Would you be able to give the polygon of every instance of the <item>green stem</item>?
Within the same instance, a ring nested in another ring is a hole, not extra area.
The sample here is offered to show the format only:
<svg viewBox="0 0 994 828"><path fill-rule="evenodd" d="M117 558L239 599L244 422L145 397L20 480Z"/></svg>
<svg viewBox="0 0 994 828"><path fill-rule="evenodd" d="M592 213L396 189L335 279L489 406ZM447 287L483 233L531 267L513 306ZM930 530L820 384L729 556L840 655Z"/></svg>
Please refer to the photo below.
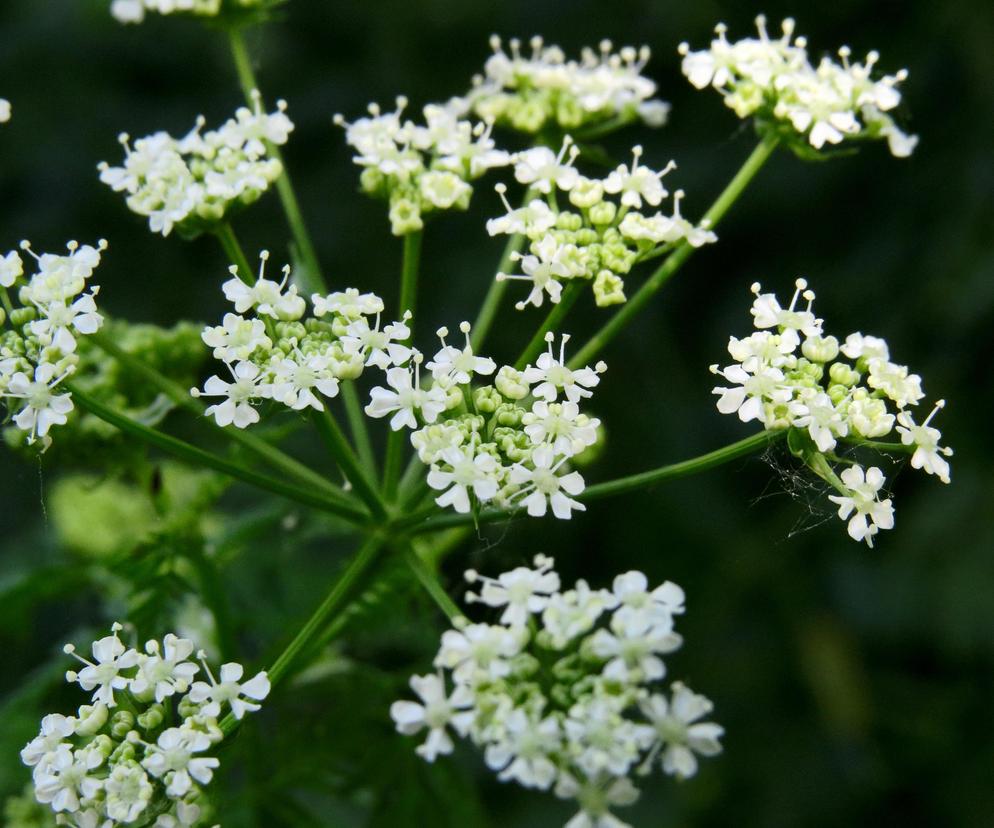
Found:
<svg viewBox="0 0 994 828"><path fill-rule="evenodd" d="M361 525L366 523L368 516L344 496L333 496L332 492L307 489L264 475L149 427L125 415L110 408L76 387L69 381L62 384L70 392L75 403L84 409L127 434L165 451L194 465L213 469L254 486L277 494L304 505L308 505L341 517L355 524Z"/></svg>
<svg viewBox="0 0 994 828"><path fill-rule="evenodd" d="M719 449L700 456L645 472L591 486L576 498L585 502L630 492L661 481L690 476L719 466L754 452L785 436L786 431L765 431ZM447 512L438 516L436 506L412 514L394 524L397 530L408 530L415 535L471 523L487 523L509 518L515 514L516 509L487 509L476 515Z"/></svg>
<svg viewBox="0 0 994 828"><path fill-rule="evenodd" d="M422 243L422 233L418 231L404 236L400 291L399 311L403 313L409 309L413 315L415 310L419 267ZM385 498L390 502L395 498L402 465L404 447L406 440L406 431L402 429L397 431L391 430L388 434L384 465L383 490ZM413 318L410 326L413 338Z"/></svg>
<svg viewBox="0 0 994 828"><path fill-rule="evenodd" d="M416 312L417 288L423 235L421 230L404 235L403 240L403 252L398 312L410 311L413 316ZM413 319L410 327L413 335Z"/></svg>
<svg viewBox="0 0 994 828"><path fill-rule="evenodd" d="M477 352L481 349L493 323L509 283L505 280L498 281L495 277L491 283L475 322L471 334L471 347ZM513 260L513 256L521 250L526 240L524 234L515 234L508 239L495 273L509 273ZM531 190L525 195L526 203Z"/></svg>
<svg viewBox="0 0 994 828"><path fill-rule="evenodd" d="M586 283L574 279L567 286L562 294L558 303L553 305L543 322L515 364L515 369L521 371L542 351L545 345L545 337L547 333L556 329L566 316L578 298Z"/></svg>
<svg viewBox="0 0 994 828"><path fill-rule="evenodd" d="M295 191L280 148L267 142L267 151L282 165L282 173L275 183L304 271L296 277L305 293L326 293L327 289L313 243L307 230ZM230 46L240 86L250 109L256 105L254 94L259 88L242 33L238 28L231 28L228 32Z"/></svg>
<svg viewBox="0 0 994 828"><path fill-rule="evenodd" d="M14 309L7 288L0 286L0 301L6 310L8 318L14 313Z"/></svg>
<svg viewBox="0 0 994 828"><path fill-rule="evenodd" d="M254 269L250 265L230 223L226 221L216 226L214 233L222 246L231 264L237 265L237 277L246 284L252 286L256 280Z"/></svg>
<svg viewBox="0 0 994 828"><path fill-rule="evenodd" d="M359 549L338 578L322 602L301 628L291 642L277 658L267 672L272 686L276 685L283 679L297 658L321 632L325 624L341 609L356 583L370 568L377 558L384 541L376 535L368 539ZM221 728L227 735L237 727L237 721L230 713L221 723Z"/></svg>
<svg viewBox="0 0 994 828"><path fill-rule="evenodd" d="M353 451L339 425L326 406L323 411L312 411L312 420L328 447L333 457L361 500L366 504L375 518L382 520L386 515L386 509L377 491L359 464Z"/></svg>
<svg viewBox="0 0 994 828"><path fill-rule="evenodd" d="M632 319L679 269L695 250L684 240L661 264L643 285L581 349L569 362L570 368L576 368L590 363L599 353ZM708 220L710 228L714 228L775 150L778 142L777 137L766 136L756 147L730 182L705 214L701 222Z"/></svg>
<svg viewBox="0 0 994 828"><path fill-rule="evenodd" d="M320 474L286 454L257 436L242 430L217 426L212 417L206 420L228 439L238 444L274 468L288 474L304 485L318 487L324 490L345 497L340 489ZM205 406L192 397L187 389L162 374L134 355L121 348L112 338L101 330L86 338L132 371L142 376L178 405L203 418L205 414Z"/></svg>
<svg viewBox="0 0 994 828"><path fill-rule="evenodd" d="M435 573L426 562L423 556L415 545L405 551L405 560L420 584L450 620L454 622L465 616L447 593Z"/></svg>
<svg viewBox="0 0 994 828"><path fill-rule="evenodd" d="M368 474L375 475L376 471L376 462L366 421L356 389L354 382L346 381L341 384L341 395L343 399L346 411L346 415L360 462Z"/></svg>
<svg viewBox="0 0 994 828"><path fill-rule="evenodd" d="M913 454L917 447L913 444L909 445L884 441L878 441L851 437L849 438L843 438L841 442L858 447L866 448L884 452L902 454Z"/></svg>

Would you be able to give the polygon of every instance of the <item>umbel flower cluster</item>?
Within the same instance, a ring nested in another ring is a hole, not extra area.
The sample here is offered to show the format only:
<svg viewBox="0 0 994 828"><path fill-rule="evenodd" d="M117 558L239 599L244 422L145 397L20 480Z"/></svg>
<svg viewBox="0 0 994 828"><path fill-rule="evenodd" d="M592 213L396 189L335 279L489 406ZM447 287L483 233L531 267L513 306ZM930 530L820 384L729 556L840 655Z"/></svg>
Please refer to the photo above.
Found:
<svg viewBox="0 0 994 828"><path fill-rule="evenodd" d="M597 442L600 421L580 412L580 402L590 397L606 365L573 369L566 367L565 346L570 337L563 335L558 359L553 350L554 334L547 333L548 350L521 371L507 364L499 368L493 359L476 355L470 343L470 325L466 321L459 326L467 341L463 349L446 343L447 329L437 331L443 346L426 366L431 372L432 382L429 388L421 388L420 371L421 355L414 350L411 367L394 367L386 372L388 388L376 387L366 411L372 417L390 416L392 429L412 428L411 442L421 461L431 468L426 479L430 487L441 492L435 503L464 514L484 502L505 508L523 505L530 516L543 517L550 507L556 518L569 519L573 510L586 510L575 498L586 488L582 476L570 466L575 457ZM472 387L475 376L494 377L492 384Z"/></svg>
<svg viewBox="0 0 994 828"><path fill-rule="evenodd" d="M42 719L40 732L21 752L22 761L33 769L35 797L58 815L60 823L79 828L107 828L129 824L152 825L157 828L203 825L206 817L202 792L220 763L210 752L224 739L218 720L226 712L241 720L246 712L257 711L271 686L265 671L244 682L242 665L233 662L222 665L217 678L199 651L193 661L195 643L172 634L146 643L143 651L126 647L119 637L122 625L114 623L111 634L92 643L92 661L78 654L71 644L64 648L84 665L81 670L66 672L66 680L92 695L89 704L81 705L75 715L49 714Z"/></svg>
<svg viewBox="0 0 994 828"><path fill-rule="evenodd" d="M652 211L670 194L661 181L676 165L672 161L659 172L641 163L642 146L633 147L631 165L622 164L602 179L586 178L573 166L580 152L568 135L558 153L541 145L515 155L515 178L535 196L518 209L509 205L503 184L496 186L507 210L506 215L487 221L489 234L523 234L528 240L528 253L514 255L522 272L518 274L497 273L497 280L521 280L531 283L531 291L516 307L541 306L546 294L553 303L559 303L565 283L575 280L591 281L597 306L606 306L625 302L624 277L640 262L665 254L682 240L696 248L718 239L705 223L697 227L680 215L681 189L674 193L672 215Z"/></svg>
<svg viewBox="0 0 994 828"><path fill-rule="evenodd" d="M626 827L608 812L611 807L633 804L640 794L631 777L650 773L657 762L664 772L682 779L696 774L699 756L718 755L723 728L703 720L713 709L712 702L676 681L667 693L660 685L667 672L662 657L680 648L683 639L674 630L674 617L684 612L684 591L670 581L651 589L644 573L632 571L616 577L611 590L592 589L582 579L571 589L563 591L551 558L539 555L532 570L522 566L492 579L467 571L466 580L481 587L466 599L502 611L497 624L471 623L462 618L443 635L434 663L438 673L412 677L410 684L420 700L394 702L390 711L399 732L409 735L427 731L426 740L415 750L429 762L453 750L452 733L475 744L499 779L576 800L581 811L567 823L569 828Z"/></svg>
<svg viewBox="0 0 994 828"><path fill-rule="evenodd" d="M124 192L129 210L148 218L151 231L167 237L175 227L182 236L189 238L211 229L235 211L256 201L282 174L282 164L270 151L270 146L285 144L294 126L286 114L286 101L279 101L274 112L264 113L259 92L253 92L253 108L241 107L218 129L201 133L206 121L201 115L192 131L178 139L163 131L136 140L132 148L128 134L119 136L126 155L123 167L112 167L103 161L99 166L100 180L118 192Z"/></svg>
<svg viewBox="0 0 994 828"><path fill-rule="evenodd" d="M255 404L269 399L295 410L324 410L323 397L332 398L338 394L340 380L359 378L368 364L385 369L410 359L410 349L402 344L411 334L404 320L381 326L380 318L384 305L378 296L351 288L324 296L312 295L312 314L307 316L307 302L289 282L291 269L285 265L280 283L266 278L265 268L269 258L268 250L261 253L259 275L255 280L231 266L232 278L223 284L224 296L233 304L235 312L226 314L220 326L206 326L201 338L213 351L214 357L224 363L229 377L211 376L202 390L192 389L192 395L223 398L205 411L220 425L244 428L260 420Z"/></svg>
<svg viewBox="0 0 994 828"><path fill-rule="evenodd" d="M898 107L902 97L898 87L907 77L907 70L874 78L874 68L879 59L878 52L870 51L862 63L850 62L851 50L845 46L838 50L841 64L826 56L814 67L808 59L806 38L794 36L794 20L783 20L781 37L774 39L767 34L765 17L756 18L758 37L728 42L724 23L716 27L717 36L708 50L692 51L687 43L680 44L683 72L697 89L712 86L722 94L727 105L741 118L755 117L758 125L770 124L780 131L801 136L815 150L854 139L886 139L892 154L898 157L910 156L917 142L917 137L905 134L896 124L890 113Z"/></svg>
<svg viewBox="0 0 994 828"><path fill-rule="evenodd" d="M546 44L538 35L530 40L531 54L522 54L520 40L512 39L508 43L510 54L504 51L500 37L491 37L493 54L485 63L483 74L473 78L473 87L467 95L453 100L453 104L499 126L531 134L539 133L553 126L561 131L594 128L613 122L618 125L640 119L651 126L661 126L665 121L670 105L655 98L656 84L641 73L650 58L650 48L625 46L616 53L610 41L602 41L598 50L584 49L579 60L568 60L560 47Z"/></svg>
<svg viewBox="0 0 994 828"><path fill-rule="evenodd" d="M79 362L77 351L79 337L97 332L103 321L95 303L98 287L87 288L87 282L100 262L101 253L108 245L102 239L96 247L69 242L67 255L35 254L27 241L21 242L21 249L35 260L36 273L25 276L23 260L17 250L0 257L0 294L5 308L0 308L0 397L17 428L24 432L28 443L40 440L44 449L52 442L48 433L52 426L65 424L73 406L70 393L58 391L60 384L74 372ZM21 307L15 307L8 292L14 288Z"/></svg>
<svg viewBox="0 0 994 828"><path fill-rule="evenodd" d="M736 413L743 422L758 420L768 429L791 429L806 436L806 441L794 440L796 451L840 493L828 498L839 506L838 516L847 522L850 536L871 546L877 532L894 526L892 500L879 497L886 481L880 467L864 468L853 461L834 455L839 441L855 443L876 440L897 431L903 444L912 454L911 465L948 483L951 449L940 446L941 432L929 424L944 403L941 399L922 423L916 423L911 409L925 397L920 377L905 366L891 362L889 348L883 339L859 333L849 334L843 341L823 331L823 322L812 313L814 294L800 278L789 306L783 307L773 293L762 293L758 283L751 286L755 297L751 310L756 331L743 339L731 337L727 348L735 363L723 369L714 364L710 370L731 384L714 388L720 413ZM828 460L845 467L837 477Z"/></svg>
<svg viewBox="0 0 994 828"><path fill-rule="evenodd" d="M142 23L148 13L165 15L184 14L199 17L217 17L225 10L242 11L270 7L284 0L112 0L110 12L120 23Z"/></svg>
<svg viewBox="0 0 994 828"><path fill-rule="evenodd" d="M392 233L399 236L420 230L423 226L422 216L433 211L468 208L472 192L471 182L491 169L508 165L510 157L507 152L497 149L491 135L491 124L473 123L460 117L452 107L429 103L423 110L424 124L402 119L407 100L399 97L394 111L384 113L376 103L368 105L368 115L348 124L342 115L335 115L335 122L345 129L346 142L356 150L355 163L363 168L360 180L363 192L388 200Z"/></svg>

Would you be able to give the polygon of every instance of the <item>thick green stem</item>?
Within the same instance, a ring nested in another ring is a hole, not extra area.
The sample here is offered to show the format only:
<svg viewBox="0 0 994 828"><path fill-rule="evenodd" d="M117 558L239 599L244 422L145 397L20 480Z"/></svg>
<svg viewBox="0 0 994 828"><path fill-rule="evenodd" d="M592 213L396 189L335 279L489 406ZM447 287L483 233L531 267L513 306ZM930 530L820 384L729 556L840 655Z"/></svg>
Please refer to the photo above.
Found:
<svg viewBox="0 0 994 828"><path fill-rule="evenodd" d="M368 507L375 518L382 520L386 515L386 510L378 492L370 481L365 471L361 468L353 451L339 425L326 406L323 411L313 411L312 420L329 449L332 456L359 497Z"/></svg>
<svg viewBox="0 0 994 828"><path fill-rule="evenodd" d="M296 277L305 293L326 293L327 289L316 253L308 231L280 147L267 142L267 150L272 157L279 161L282 167L282 173L275 184L305 273L297 273ZM255 94L259 89L242 33L239 29L233 28L228 31L230 46L240 85L250 109L256 105Z"/></svg>
<svg viewBox="0 0 994 828"><path fill-rule="evenodd" d="M228 439L238 444L274 468L288 474L301 483L310 486L314 486L344 497L340 489L321 475L255 435L242 430L217 426L212 418L206 420ZM205 414L205 406L192 397L187 389L162 374L134 355L124 350L104 332L99 331L87 337L87 341L92 342L130 370L142 376L178 405L203 418Z"/></svg>
<svg viewBox="0 0 994 828"><path fill-rule="evenodd" d="M310 646L331 618L342 609L356 583L370 568L376 560L383 546L383 539L378 536L372 536L359 549L336 581L327 595L290 643L272 664L268 671L270 681L274 687L284 678L300 654ZM227 735L237 727L237 721L230 713L221 723L221 728Z"/></svg>
<svg viewBox="0 0 994 828"><path fill-rule="evenodd" d="M562 294L558 303L553 306L543 322L515 364L515 368L520 371L541 353L545 345L545 337L548 332L553 332L565 318L585 286L585 282L578 280L573 280L567 286Z"/></svg>
<svg viewBox="0 0 994 828"><path fill-rule="evenodd" d="M475 322L471 334L471 344L474 350L478 352L482 347L496 316L505 293L508 287L508 281L494 278L491 283ZM514 255L521 250L526 240L524 234L515 234L508 239L495 273L506 273L510 271Z"/></svg>
<svg viewBox="0 0 994 828"><path fill-rule="evenodd" d="M600 352L632 319L679 269L695 250L684 240L662 263L643 285L581 349L569 362L569 367L576 368L590 363ZM705 214L702 220L709 222L709 227L714 228L775 150L778 143L776 137L766 136L756 147L731 181Z"/></svg>
<svg viewBox="0 0 994 828"><path fill-rule="evenodd" d="M151 428L125 415L110 408L76 387L69 381L63 385L72 395L74 402L84 409L127 434L158 448L194 465L213 469L261 489L275 493L298 503L316 508L339 516L355 524L362 525L368 521L368 515L356 506L345 496L333 496L332 492L300 487L276 478L272 478Z"/></svg>
<svg viewBox="0 0 994 828"><path fill-rule="evenodd" d="M785 436L786 431L765 431L719 449L691 459L652 470L592 486L579 495L577 499L586 502L629 492L662 481L690 476L719 466L754 452ZM420 511L398 521L395 525L398 530L408 529L415 535L470 523L488 523L512 517L516 509L486 509L475 515L450 512L438 515L435 506Z"/></svg>
<svg viewBox="0 0 994 828"><path fill-rule="evenodd" d="M401 274L399 310L415 312L418 276L422 243L422 233L418 231L404 236L403 255ZM383 487L384 496L389 502L395 498L403 459L403 453L407 432L402 429L397 431L391 430L388 434L384 464ZM411 323L412 339L414 330L412 318Z"/></svg>
<svg viewBox="0 0 994 828"><path fill-rule="evenodd" d="M226 221L218 225L214 232L229 259L229 263L236 265L238 278L248 285L253 285L256 280L255 270L251 266L238 240L230 223Z"/></svg>
<svg viewBox="0 0 994 828"><path fill-rule="evenodd" d="M365 470L369 475L376 476L376 462L368 429L366 417L363 413L361 403L358 396L354 382L346 381L341 384L341 394L345 407L350 429L359 459Z"/></svg>
<svg viewBox="0 0 994 828"><path fill-rule="evenodd" d="M423 554L416 543L405 551L405 560L419 582L424 589L452 622L464 617L464 615L442 586L435 572L426 562Z"/></svg>

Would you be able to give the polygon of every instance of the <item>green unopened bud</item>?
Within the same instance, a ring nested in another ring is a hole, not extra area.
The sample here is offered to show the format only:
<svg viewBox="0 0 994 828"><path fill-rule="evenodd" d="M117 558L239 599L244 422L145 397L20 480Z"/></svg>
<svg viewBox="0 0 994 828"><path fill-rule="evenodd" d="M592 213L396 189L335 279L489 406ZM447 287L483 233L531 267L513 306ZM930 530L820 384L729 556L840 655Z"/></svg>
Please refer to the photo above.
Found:
<svg viewBox="0 0 994 828"><path fill-rule="evenodd" d="M524 381L523 374L510 366L503 366L497 373L494 384L501 394L505 397L511 400L520 400L527 396L530 392L530 386Z"/></svg>
<svg viewBox="0 0 994 828"><path fill-rule="evenodd" d="M473 394L473 400L476 410L481 413L490 414L494 413L499 406L504 402L503 398L494 386L485 386L475 390Z"/></svg>
<svg viewBox="0 0 994 828"><path fill-rule="evenodd" d="M143 713L137 717L137 724L144 730L148 731L157 729L165 720L165 711L162 705L157 704L151 706Z"/></svg>
<svg viewBox="0 0 994 828"><path fill-rule="evenodd" d="M574 129L582 124L585 116L585 111L577 99L572 95L560 94L556 110L556 118L561 126L566 129Z"/></svg>
<svg viewBox="0 0 994 828"><path fill-rule="evenodd" d="M571 232L579 231L583 226L583 219L579 214L567 211L563 211L558 214L556 218L556 228L560 230Z"/></svg>
<svg viewBox="0 0 994 828"><path fill-rule="evenodd" d="M850 366L844 363L833 363L829 369L829 377L833 383L850 387L856 384L859 380L860 374Z"/></svg>
<svg viewBox="0 0 994 828"><path fill-rule="evenodd" d="M849 389L845 386L838 384L829 385L829 387L827 392L834 405L839 405L849 395Z"/></svg>
<svg viewBox="0 0 994 828"><path fill-rule="evenodd" d="M603 201L590 208L589 217L592 224L597 225L607 225L613 222L617 213L617 207L613 202Z"/></svg>
<svg viewBox="0 0 994 828"><path fill-rule="evenodd" d="M423 224L418 203L408 198L401 197L392 201L389 213L389 218L391 222L391 232L397 236L403 236L423 229Z"/></svg>
<svg viewBox="0 0 994 828"><path fill-rule="evenodd" d="M600 307L604 307L625 302L624 283L620 277L608 270L604 269L599 272L594 280L593 289L596 304Z"/></svg>
<svg viewBox="0 0 994 828"><path fill-rule="evenodd" d="M95 734L103 727L107 720L108 716L108 708L102 702L94 705L85 705L79 708L77 719L76 734L83 736L90 736Z"/></svg>
<svg viewBox="0 0 994 828"><path fill-rule="evenodd" d="M14 308L10 314L10 321L13 327L21 327L37 318L37 313L34 307L28 306L29 307Z"/></svg>
<svg viewBox="0 0 994 828"><path fill-rule="evenodd" d="M380 195L385 187L386 180L384 175L376 167L370 166L364 169L360 175L360 186L363 192L372 195Z"/></svg>
<svg viewBox="0 0 994 828"><path fill-rule="evenodd" d="M813 362L820 363L825 363L835 359L839 352L839 344L837 338L833 336L824 337L818 336L813 336L805 339L801 349L805 357Z"/></svg>
<svg viewBox="0 0 994 828"><path fill-rule="evenodd" d="M515 129L529 133L539 132L545 122L549 113L544 101L538 98L509 106L508 114L511 124Z"/></svg>
<svg viewBox="0 0 994 828"><path fill-rule="evenodd" d="M569 200L575 206L582 209L588 209L599 203L603 200L603 185L599 180L589 179L582 176L579 180L569 192Z"/></svg>
<svg viewBox="0 0 994 828"><path fill-rule="evenodd" d="M508 403L503 403L494 411L494 419L497 425L507 427L516 428L520 427L524 411L519 406Z"/></svg>

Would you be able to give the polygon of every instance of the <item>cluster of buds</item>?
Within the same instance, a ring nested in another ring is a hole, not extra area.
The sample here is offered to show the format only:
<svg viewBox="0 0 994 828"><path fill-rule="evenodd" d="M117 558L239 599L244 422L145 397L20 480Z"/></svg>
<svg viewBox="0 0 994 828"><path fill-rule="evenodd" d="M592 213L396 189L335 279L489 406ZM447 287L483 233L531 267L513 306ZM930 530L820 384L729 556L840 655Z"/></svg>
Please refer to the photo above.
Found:
<svg viewBox="0 0 994 828"><path fill-rule="evenodd" d="M584 48L580 60L568 60L560 47L545 44L541 37L531 38L531 55L522 53L520 40L509 40L510 55L504 51L500 37L491 37L493 54L485 63L483 75L473 78L473 88L465 97L456 100L462 108L500 126L531 134L540 133L551 125L562 131L589 130L641 120L652 126L663 125L670 106L655 98L656 84L641 73L650 58L650 48L626 46L615 52L610 41L602 40L598 50Z"/></svg>
<svg viewBox="0 0 994 828"><path fill-rule="evenodd" d="M193 660L195 643L172 634L146 643L143 651L128 647L118 638L123 625L114 623L111 634L92 643L92 661L76 653L72 644L64 648L84 665L80 670L67 672L66 679L92 694L89 704L81 705L75 715L49 714L42 719L40 732L21 752L22 761L33 769L33 786L37 801L50 807L60 823L78 828L112 828L119 825L140 824L163 828L204 825L207 816L203 786L208 785L220 763L211 753L224 738L218 719L227 712L239 720L248 712L257 711L271 687L265 671L244 682L242 665L233 662L222 665L217 679L200 651Z"/></svg>
<svg viewBox="0 0 994 828"><path fill-rule="evenodd" d="M424 124L402 119L407 100L399 97L394 111L384 113L377 104L369 104L368 115L348 124L342 115L335 115L335 122L345 129L346 142L356 150L355 163L363 168L360 180L363 192L388 200L392 233L401 236L422 229L424 215L434 211L467 208L472 194L471 183L493 168L506 166L509 162L509 154L497 148L491 136L491 124L473 123L460 117L450 105L429 104L423 108Z"/></svg>
<svg viewBox="0 0 994 828"><path fill-rule="evenodd" d="M503 611L497 623L471 623L462 618L443 635L434 663L438 673L412 677L410 685L421 701L394 702L390 711L399 732L408 736L427 729L427 738L416 752L430 762L454 749L451 732L481 748L486 763L501 779L577 801L580 811L567 826L628 828L608 811L610 807L632 804L640 794L631 777L648 775L657 761L665 773L684 779L696 774L699 756L720 754L721 726L701 720L713 710L712 702L676 681L667 693L659 686L667 671L662 657L679 649L683 640L674 630L674 617L684 612L684 590L669 581L653 589L644 574L635 570L615 577L611 590L590 588L584 580L563 591L551 558L538 555L532 568L520 567L492 579L469 570L465 579L481 589L466 598Z"/></svg>
<svg viewBox="0 0 994 828"><path fill-rule="evenodd" d="M0 396L18 429L26 434L28 444L40 440L44 449L50 444L49 430L54 425L64 425L73 407L70 393L59 393L59 385L76 370L79 360L77 352L79 337L97 332L104 321L95 304L98 287L87 288L87 282L100 262L101 253L108 245L102 239L96 247L69 242L67 255L35 254L27 241L21 242L21 249L35 258L37 273L25 277L23 260L17 250L0 257L0 293L4 307L0 309ZM7 290L16 288L20 307L15 307Z"/></svg>
<svg viewBox="0 0 994 828"><path fill-rule="evenodd" d="M507 201L503 184L497 187L508 213L487 223L489 234L524 234L529 242L528 252L516 255L522 274L497 274L497 280L522 280L531 283L531 292L516 307L541 306L546 294L554 304L560 301L564 283L578 278L591 282L598 307L626 302L624 277L640 262L660 256L682 242L698 247L718 240L705 222L696 226L680 214L681 189L674 194L672 215L648 210L659 207L669 193L661 180L677 166L672 161L658 172L641 163L642 146L634 147L631 165L620 165L602 179L585 178L574 165L580 151L567 135L558 154L543 145L515 155L515 178L536 196L516 210ZM559 203L560 194L568 200L568 207Z"/></svg>
<svg viewBox="0 0 994 828"><path fill-rule="evenodd" d="M907 78L907 70L874 78L874 68L879 59L878 53L872 50L862 63L850 63L851 49L843 46L838 52L841 64L826 56L814 67L809 61L806 38L794 36L794 20L784 19L781 38L770 38L766 30L764 16L756 18L758 37L728 42L724 23L716 27L717 36L708 50L692 51L687 43L680 44L683 72L697 89L713 87L723 95L726 104L741 118L755 117L758 126L772 128L785 137L798 136L815 150L847 140L886 139L892 154L897 157L910 156L917 142L917 137L905 134L895 123L891 113L902 100L897 86ZM793 141L795 148L804 146Z"/></svg>
<svg viewBox="0 0 994 828"><path fill-rule="evenodd" d="M559 519L569 519L573 511L586 509L576 498L586 488L582 475L572 467L577 457L597 442L600 421L580 412L580 403L591 396L605 364L573 370L567 367L564 351L568 336L563 336L558 359L552 349L553 333L547 334L548 350L521 371L475 354L470 343L470 325L465 321L459 328L467 339L463 349L446 343L447 329L437 331L443 346L426 366L431 372L431 384L422 388L420 375L421 353L414 352L411 366L387 370L388 388L376 387L366 411L371 417L391 416L390 427L415 429L410 438L421 462L429 467L427 483L440 494L435 503L465 514L485 503L505 508L524 506L530 516L541 517L549 510ZM492 384L473 387L473 378L494 376Z"/></svg>
<svg viewBox="0 0 994 828"><path fill-rule="evenodd" d="M103 161L99 166L100 180L116 191L126 193L127 207L139 215L147 217L151 231L166 236L175 228L183 236L189 238L212 229L236 211L256 201L283 174L282 164L271 152L272 146L285 144L294 126L286 114L286 101L279 101L274 112L264 113L259 92L253 92L253 108L241 107L219 129L201 132L206 120L201 116L190 133L178 139L163 131L135 140L133 147L127 134L119 136L126 155L123 167L112 167Z"/></svg>
<svg viewBox="0 0 994 828"><path fill-rule="evenodd" d="M220 425L244 428L260 420L256 404L269 399L295 410L324 409L323 398L337 397L340 381L357 379L370 364L385 370L410 359L411 349L403 344L411 335L405 320L381 326L380 317L385 305L377 295L352 289L311 297L311 313L294 285L289 285L290 267L285 265L280 283L266 278L265 268L270 254L263 250L258 278L252 281L248 274L239 274L237 266L230 267L232 278L223 284L224 295L234 306L235 313L227 313L219 326L207 326L202 333L203 342L213 349L214 357L225 364L230 380L214 375L208 379L203 389L192 389L193 396L220 397L222 401L210 406L206 413Z"/></svg>
<svg viewBox="0 0 994 828"><path fill-rule="evenodd" d="M727 349L736 363L728 367L711 366L711 371L732 385L714 388L720 413L736 413L743 422L758 420L769 430L790 429L791 448L840 493L829 498L839 506L839 516L848 522L849 535L872 546L877 531L894 527L892 500L878 497L886 481L879 467L864 468L850 459L834 454L839 442L856 445L888 436L896 429L902 441L898 445L911 453L911 465L948 483L951 449L940 446L941 432L929 424L944 402L940 400L922 424L916 423L911 410L924 398L920 377L905 366L890 361L889 347L883 339L858 333L849 334L844 341L823 331L823 321L812 313L814 294L803 279L798 279L790 306L783 307L773 293L762 293L758 283L751 286L755 297L751 310L756 331L743 339L731 337ZM845 467L837 476L831 464Z"/></svg>

